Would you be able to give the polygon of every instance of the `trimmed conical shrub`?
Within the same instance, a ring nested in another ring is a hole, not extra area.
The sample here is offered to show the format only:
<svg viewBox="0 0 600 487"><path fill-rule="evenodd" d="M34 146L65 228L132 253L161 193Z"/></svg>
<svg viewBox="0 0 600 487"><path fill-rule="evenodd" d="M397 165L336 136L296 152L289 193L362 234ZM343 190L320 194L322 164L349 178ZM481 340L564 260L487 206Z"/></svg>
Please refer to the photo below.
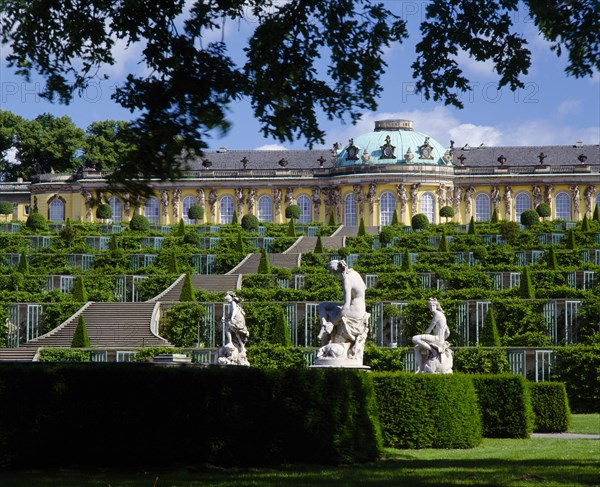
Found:
<svg viewBox="0 0 600 487"><path fill-rule="evenodd" d="M574 229L570 228L567 235L566 248L572 250L576 249L577 245L576 245Z"/></svg>
<svg viewBox="0 0 600 487"><path fill-rule="evenodd" d="M288 347L292 345L288 326L283 307L279 309L276 313L276 317L275 324L273 330L272 343L278 345L282 345Z"/></svg>
<svg viewBox="0 0 600 487"><path fill-rule="evenodd" d="M596 221L600 222L600 205L596 205L594 211L592 220Z"/></svg>
<svg viewBox="0 0 600 487"><path fill-rule="evenodd" d="M271 267L269 262L268 253L267 255L265 248L261 249L261 255L259 265L258 267L257 274L270 274L271 272Z"/></svg>
<svg viewBox="0 0 600 487"><path fill-rule="evenodd" d="M329 226L337 226L335 219L335 216L333 211L331 211L329 217L328 227Z"/></svg>
<svg viewBox="0 0 600 487"><path fill-rule="evenodd" d="M525 265L521 278L519 290L519 296L525 299L535 299L535 293L531 278L529 267Z"/></svg>
<svg viewBox="0 0 600 487"><path fill-rule="evenodd" d="M556 252L555 248L554 246L550 246L547 257L547 265L549 269L557 271L559 268Z"/></svg>
<svg viewBox="0 0 600 487"><path fill-rule="evenodd" d="M237 225L239 224L237 210L234 210L232 217L231 224L233 225Z"/></svg>
<svg viewBox="0 0 600 487"><path fill-rule="evenodd" d="M167 271L171 274L179 274L179 267L178 263L177 258L174 252L172 252L169 256Z"/></svg>
<svg viewBox="0 0 600 487"><path fill-rule="evenodd" d="M239 231L237 235L236 250L237 252L242 253L244 252L244 246L243 239L241 231Z"/></svg>
<svg viewBox="0 0 600 487"><path fill-rule="evenodd" d="M183 219L180 219L176 235L182 237L185 235L185 223Z"/></svg>
<svg viewBox="0 0 600 487"><path fill-rule="evenodd" d="M474 217L472 215L469 222L468 231L467 233L472 235L477 233L476 232Z"/></svg>
<svg viewBox="0 0 600 487"><path fill-rule="evenodd" d="M287 232L287 236L290 237L296 237L295 227L294 218L290 218L289 220Z"/></svg>
<svg viewBox="0 0 600 487"><path fill-rule="evenodd" d="M27 255L24 251L20 256L17 270L22 274L28 274L29 272L29 266L28 262Z"/></svg>
<svg viewBox="0 0 600 487"><path fill-rule="evenodd" d="M191 302L195 301L195 292L192 283L190 275L186 272L179 298L179 301L184 302Z"/></svg>
<svg viewBox="0 0 600 487"><path fill-rule="evenodd" d="M491 218L490 222L493 223L498 223L499 221L498 213L497 212L496 208L494 208Z"/></svg>
<svg viewBox="0 0 600 487"><path fill-rule="evenodd" d="M590 226L588 218L586 213L584 213L584 217L583 215L581 230L584 232L589 232L590 230Z"/></svg>
<svg viewBox="0 0 600 487"><path fill-rule="evenodd" d="M405 272L409 272L412 271L412 264L411 262L409 253L407 248L406 247L403 253L403 254L401 270Z"/></svg>
<svg viewBox="0 0 600 487"><path fill-rule="evenodd" d="M391 225L393 226L397 226L399 223L398 215L397 214L397 210L394 210L394 212L392 218Z"/></svg>
<svg viewBox="0 0 600 487"><path fill-rule="evenodd" d="M85 320L83 315L79 315L78 322L72 338L71 348L90 348L90 342L88 334Z"/></svg>
<svg viewBox="0 0 600 487"><path fill-rule="evenodd" d="M109 241L108 245L108 249L111 251L116 251L119 247L118 241L115 235L112 235Z"/></svg>
<svg viewBox="0 0 600 487"><path fill-rule="evenodd" d="M88 302L88 296L82 276L78 276L75 281L73 292L73 298L75 302Z"/></svg>
<svg viewBox="0 0 600 487"><path fill-rule="evenodd" d="M438 247L438 251L443 252L449 252L449 247L448 243L445 229L443 227L440 242Z"/></svg>
<svg viewBox="0 0 600 487"><path fill-rule="evenodd" d="M489 309L485 318L481 333L479 344L485 347L500 347L501 345L499 333L497 327L495 316L494 308L489 308Z"/></svg>
<svg viewBox="0 0 600 487"><path fill-rule="evenodd" d="M358 231L358 236L365 236L366 234L366 229L364 219L362 216L360 219Z"/></svg>
<svg viewBox="0 0 600 487"><path fill-rule="evenodd" d="M322 240L321 235L318 235L314 251L314 253L322 253L324 252Z"/></svg>

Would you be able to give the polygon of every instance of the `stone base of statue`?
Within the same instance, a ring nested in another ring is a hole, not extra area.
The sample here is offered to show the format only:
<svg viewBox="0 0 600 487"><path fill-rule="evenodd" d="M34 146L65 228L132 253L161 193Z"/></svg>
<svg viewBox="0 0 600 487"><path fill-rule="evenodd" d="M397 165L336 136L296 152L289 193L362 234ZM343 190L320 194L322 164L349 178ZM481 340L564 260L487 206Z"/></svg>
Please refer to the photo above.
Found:
<svg viewBox="0 0 600 487"><path fill-rule="evenodd" d="M429 351L420 347L414 347L415 358L415 362L417 365L416 373L453 374L453 353L451 349L446 347L443 351L438 351L433 348Z"/></svg>
<svg viewBox="0 0 600 487"><path fill-rule="evenodd" d="M370 313L365 313L362 319L355 319L347 317L342 317L339 323L334 328L330 323L325 323L319 337L321 338L323 345L318 351L314 363L314 367L338 367L368 369L371 368L363 365L363 356L365 343L368 332L368 322L370 317Z"/></svg>
<svg viewBox="0 0 600 487"><path fill-rule="evenodd" d="M353 359L333 358L315 358L314 364L310 368L351 368L365 370L370 370L370 367L363 365L362 360L358 361Z"/></svg>
<svg viewBox="0 0 600 487"><path fill-rule="evenodd" d="M220 365L251 366L247 359L245 351L241 351L232 344L228 344L218 349L215 354L214 363L216 365Z"/></svg>

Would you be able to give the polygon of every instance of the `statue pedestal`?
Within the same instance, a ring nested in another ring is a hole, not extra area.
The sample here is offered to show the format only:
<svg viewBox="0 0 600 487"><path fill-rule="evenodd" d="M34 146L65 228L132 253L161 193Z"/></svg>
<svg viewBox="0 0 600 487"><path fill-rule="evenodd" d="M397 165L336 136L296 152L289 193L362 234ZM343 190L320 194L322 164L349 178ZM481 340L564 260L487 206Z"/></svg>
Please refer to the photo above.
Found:
<svg viewBox="0 0 600 487"><path fill-rule="evenodd" d="M370 367L362 364L362 361L358 361L353 359L335 358L316 358L311 368L351 368L365 370L370 370Z"/></svg>

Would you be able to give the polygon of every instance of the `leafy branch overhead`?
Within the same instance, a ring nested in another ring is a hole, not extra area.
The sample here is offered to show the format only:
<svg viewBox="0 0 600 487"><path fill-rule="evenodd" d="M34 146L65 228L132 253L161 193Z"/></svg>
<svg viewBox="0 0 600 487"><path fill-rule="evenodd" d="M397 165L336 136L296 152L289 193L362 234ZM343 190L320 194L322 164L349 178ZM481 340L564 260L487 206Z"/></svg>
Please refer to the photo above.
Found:
<svg viewBox="0 0 600 487"><path fill-rule="evenodd" d="M382 89L379 79L388 68L383 58L384 49L407 38L406 20L401 17L403 2L378 3L374 0L234 0L218 2L172 0L107 2L103 0L80 2L55 2L10 0L3 2L2 42L10 46L7 63L25 78L39 72L46 80L42 95L52 101L68 103L93 80L104 77L107 66L115 65L114 49L121 44L141 47L138 72L128 74L126 81L116 88L113 98L135 116L126 133L131 150L112 178L115 183L152 176L166 179L176 177L188 158L194 157L207 147L206 140L213 131L225 131L231 126L226 114L230 103L247 96L264 133L282 142L303 138L309 146L322 142L325 135L318 122L320 116L357 121L363 112L375 109ZM600 69L599 43L600 5L594 0L536 2L460 0L433 0L427 4L413 70L417 88L425 97L461 107L460 94L470 88L457 60L463 52L479 61L491 61L499 78L498 86L523 87L521 78L530 68L531 55L515 21L517 9L527 9L537 29L560 56L565 50L568 56L567 74L578 77L589 76ZM238 66L229 51L223 35L215 41L206 40L229 24L253 26L245 50L246 60Z"/></svg>

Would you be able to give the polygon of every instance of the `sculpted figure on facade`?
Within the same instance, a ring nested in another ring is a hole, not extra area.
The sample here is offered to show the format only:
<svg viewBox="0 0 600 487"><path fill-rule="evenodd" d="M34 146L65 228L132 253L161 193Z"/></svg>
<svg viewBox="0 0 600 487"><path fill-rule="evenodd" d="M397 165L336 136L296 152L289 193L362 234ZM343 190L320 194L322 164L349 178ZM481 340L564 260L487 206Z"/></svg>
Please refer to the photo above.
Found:
<svg viewBox="0 0 600 487"><path fill-rule="evenodd" d="M512 199L512 187L510 186L505 186L504 196L505 212L505 220L510 221L511 217Z"/></svg>
<svg viewBox="0 0 600 487"><path fill-rule="evenodd" d="M496 212L497 216L500 212L500 202L501 200L499 187L495 185L492 187L491 194L491 199L493 207Z"/></svg>
<svg viewBox="0 0 600 487"><path fill-rule="evenodd" d="M243 188L242 188L237 187L235 191L236 202L237 212L238 217L241 217L243 210L244 201L244 197Z"/></svg>
<svg viewBox="0 0 600 487"><path fill-rule="evenodd" d="M123 216L125 219L129 219L130 213L130 193L126 192L122 194L122 198L124 203L123 206L123 212L124 212Z"/></svg>
<svg viewBox="0 0 600 487"><path fill-rule="evenodd" d="M551 205L553 194L554 186L551 184L547 184L545 187L545 203L549 205Z"/></svg>
<svg viewBox="0 0 600 487"><path fill-rule="evenodd" d="M253 215L256 199L256 188L252 188L248 190L247 202L248 206L248 212Z"/></svg>
<svg viewBox="0 0 600 487"><path fill-rule="evenodd" d="M321 365L358 367L362 366L364 347L368 332L368 322L371 315L366 312L365 295L366 286L360 274L353 269L348 267L344 260L331 260L326 267L331 273L340 278L343 290L343 303L333 302L326 302L320 303L318 308L321 326L319 337L322 347L318 350L315 365Z"/></svg>
<svg viewBox="0 0 600 487"><path fill-rule="evenodd" d="M460 186L456 186L454 189L453 208L454 206L454 219L459 222L460 214L460 208L463 192L463 188Z"/></svg>
<svg viewBox="0 0 600 487"><path fill-rule="evenodd" d="M285 203L286 207L294 204L293 188L289 187L288 187L286 191L285 199Z"/></svg>
<svg viewBox="0 0 600 487"><path fill-rule="evenodd" d="M442 373L447 374L452 373L453 359L452 351L449 347L447 340L450 334L445 315L441 306L437 299L429 298L428 307L433 315L431 323L424 334L412 336L412 340L415 345L414 349L415 357L416 373Z"/></svg>
<svg viewBox="0 0 600 487"><path fill-rule="evenodd" d="M571 185L570 188L572 195L574 214L576 220L580 220L580 191L578 185Z"/></svg>
<svg viewBox="0 0 600 487"><path fill-rule="evenodd" d="M90 223L92 216L92 198L93 200L92 193L88 190L84 189L81 193L84 199L86 212L86 221Z"/></svg>
<svg viewBox="0 0 600 487"><path fill-rule="evenodd" d="M321 196L321 191L319 187L315 185L312 189L312 197L313 209L316 221L320 221Z"/></svg>
<svg viewBox="0 0 600 487"><path fill-rule="evenodd" d="M533 206L535 210L542 202L542 194L541 189L539 185L533 185L532 188Z"/></svg>
<svg viewBox="0 0 600 487"><path fill-rule="evenodd" d="M179 221L179 211L181 196L181 190L176 188L173 192L172 204L173 208L172 209L174 221L174 223Z"/></svg>
<svg viewBox="0 0 600 487"><path fill-rule="evenodd" d="M418 189L420 188L421 184L422 183L415 183L411 185L410 193L411 203L411 217L417 214L418 196Z"/></svg>
<svg viewBox="0 0 600 487"><path fill-rule="evenodd" d="M399 184L396 186L397 192L398 200L400 208L400 221L403 222L405 221L405 217L406 207L408 201L407 196L406 186L403 184Z"/></svg>
<svg viewBox="0 0 600 487"><path fill-rule="evenodd" d="M471 218L472 214L472 204L473 194L475 193L475 189L473 186L469 186L466 190L464 196L464 200L466 204L466 219L468 222Z"/></svg>
<svg viewBox="0 0 600 487"><path fill-rule="evenodd" d="M166 190L161 190L160 192L161 210L161 214L164 220L166 218L168 214L169 196L168 191Z"/></svg>
<svg viewBox="0 0 600 487"><path fill-rule="evenodd" d="M33 196L33 211L34 213L38 213L38 200L37 196Z"/></svg>
<svg viewBox="0 0 600 487"><path fill-rule="evenodd" d="M336 218L336 222L341 222L341 197L340 188L337 186L332 186L330 190L330 199L333 210Z"/></svg>
<svg viewBox="0 0 600 487"><path fill-rule="evenodd" d="M198 188L196 191L197 195L198 205L202 207L203 208L205 208L206 201L205 198L205 193L203 189Z"/></svg>
<svg viewBox="0 0 600 487"><path fill-rule="evenodd" d="M281 211L282 193L281 189L279 188L274 188L273 191L273 197L275 209L275 214L276 216L280 215Z"/></svg>
<svg viewBox="0 0 600 487"><path fill-rule="evenodd" d="M209 193L208 201L209 203L210 213L213 220L214 222L214 218L216 214L216 204L218 196L217 192L213 187Z"/></svg>
<svg viewBox="0 0 600 487"><path fill-rule="evenodd" d="M369 205L370 215L373 215L374 213L375 200L376 200L377 185L374 183L369 184L369 189L367 193L367 198Z"/></svg>
<svg viewBox="0 0 600 487"><path fill-rule="evenodd" d="M590 218L593 214L594 209L593 207L593 203L596 190L596 186L594 185L588 185L585 190L584 192L584 196L586 207L586 212Z"/></svg>
<svg viewBox="0 0 600 487"><path fill-rule="evenodd" d="M446 199L446 187L444 183L440 183L437 190L438 202L438 209L443 207L444 205L445 207Z"/></svg>
<svg viewBox="0 0 600 487"><path fill-rule="evenodd" d="M228 291L224 299L225 303L222 321L224 330L225 338L223 346L217 350L215 361L218 365L235 365L250 366L246 354L246 344L249 336L249 332L245 320L245 313L241 305L241 300L233 291Z"/></svg>
<svg viewBox="0 0 600 487"><path fill-rule="evenodd" d="M363 190L362 192L362 187L360 184L356 184L354 185L353 186L353 191L358 208L358 213L360 217L364 217L364 206L365 196Z"/></svg>

